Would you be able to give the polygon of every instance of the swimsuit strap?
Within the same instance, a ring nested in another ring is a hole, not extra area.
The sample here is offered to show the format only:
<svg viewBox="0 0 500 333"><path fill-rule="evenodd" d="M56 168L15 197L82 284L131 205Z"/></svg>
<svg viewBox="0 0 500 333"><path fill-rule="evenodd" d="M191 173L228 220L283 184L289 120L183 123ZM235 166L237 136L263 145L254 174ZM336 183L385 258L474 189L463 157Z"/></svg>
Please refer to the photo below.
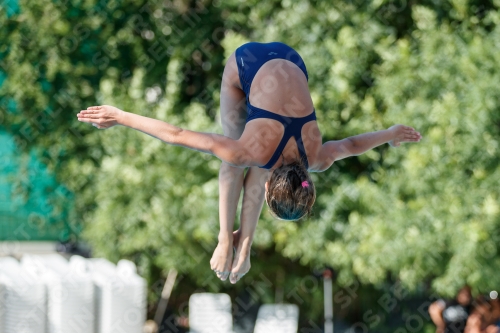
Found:
<svg viewBox="0 0 500 333"><path fill-rule="evenodd" d="M269 169L276 163L292 135L295 138L300 157L307 169L308 167L308 161L301 133L302 127L307 123L316 119L315 111L308 115L300 118L283 116L263 109L258 108L247 103L248 116L246 121L248 122L254 119L265 118L279 121L284 127L284 133L282 138L270 160L263 166L261 168Z"/></svg>

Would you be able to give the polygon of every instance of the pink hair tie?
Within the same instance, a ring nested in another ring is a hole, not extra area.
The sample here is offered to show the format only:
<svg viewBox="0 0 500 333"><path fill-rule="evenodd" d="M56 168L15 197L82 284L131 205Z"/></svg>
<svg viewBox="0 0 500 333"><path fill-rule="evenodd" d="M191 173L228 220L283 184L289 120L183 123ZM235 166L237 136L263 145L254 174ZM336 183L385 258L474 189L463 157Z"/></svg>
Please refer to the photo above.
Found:
<svg viewBox="0 0 500 333"><path fill-rule="evenodd" d="M309 185L308 181L303 181L301 185L302 185L303 188L305 188L309 187Z"/></svg>

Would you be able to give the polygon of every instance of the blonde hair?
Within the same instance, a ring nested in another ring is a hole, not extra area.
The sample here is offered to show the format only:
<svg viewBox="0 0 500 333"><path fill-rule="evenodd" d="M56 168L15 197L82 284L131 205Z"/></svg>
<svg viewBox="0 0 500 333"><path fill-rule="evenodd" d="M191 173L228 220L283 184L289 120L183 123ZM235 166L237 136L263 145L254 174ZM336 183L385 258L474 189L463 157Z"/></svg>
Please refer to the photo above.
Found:
<svg viewBox="0 0 500 333"><path fill-rule="evenodd" d="M266 193L266 201L272 214L279 219L291 221L298 220L305 216L310 214L316 197L315 188L308 172L304 164L300 160L290 164L284 165L274 170L268 182L268 189Z"/></svg>

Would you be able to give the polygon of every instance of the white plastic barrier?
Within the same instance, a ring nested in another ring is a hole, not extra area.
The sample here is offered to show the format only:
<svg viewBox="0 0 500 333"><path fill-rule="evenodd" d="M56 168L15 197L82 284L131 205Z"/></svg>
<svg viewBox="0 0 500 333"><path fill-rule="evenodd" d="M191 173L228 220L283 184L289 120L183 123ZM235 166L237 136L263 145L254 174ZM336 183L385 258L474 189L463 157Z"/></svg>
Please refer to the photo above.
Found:
<svg viewBox="0 0 500 333"><path fill-rule="evenodd" d="M123 260L119 261L117 266L104 259L92 259L88 261L88 268L95 286L96 296L96 333L137 333L141 332L146 319L146 281L137 274L135 265L132 262Z"/></svg>
<svg viewBox="0 0 500 333"><path fill-rule="evenodd" d="M267 333L271 332L276 333L296 333L298 329L299 310L297 305L291 304L265 304L260 307L259 310L254 331L254 333Z"/></svg>
<svg viewBox="0 0 500 333"><path fill-rule="evenodd" d="M233 325L231 300L228 294L203 293L192 294L189 300L189 315L190 333L226 333L233 332Z"/></svg>
<svg viewBox="0 0 500 333"><path fill-rule="evenodd" d="M47 287L48 294L47 303L47 316L48 322L47 329L47 333L94 333L94 286L89 274L82 266L82 262L83 258L73 260L69 262L58 254L53 255L39 256L25 255L21 261L26 270L30 270L36 272Z"/></svg>
<svg viewBox="0 0 500 333"><path fill-rule="evenodd" d="M0 333L141 333L146 319L146 298L147 288L146 281L138 275L135 264L123 259L116 265L104 259L92 259L88 260L78 256L72 256L69 262L60 255L54 254L41 256L33 255L25 255L20 262L12 258L0 258Z"/></svg>
<svg viewBox="0 0 500 333"><path fill-rule="evenodd" d="M6 303L5 305L6 299L6 285L5 287L6 282L2 280L4 279L2 274L0 272L0 333L6 333L5 327L6 317ZM0 264L1 266L1 261Z"/></svg>
<svg viewBox="0 0 500 333"><path fill-rule="evenodd" d="M7 257L5 258L0 258L0 333L46 333L46 289L42 281L40 281L36 275L31 272L26 270L20 265L18 261L12 258Z"/></svg>

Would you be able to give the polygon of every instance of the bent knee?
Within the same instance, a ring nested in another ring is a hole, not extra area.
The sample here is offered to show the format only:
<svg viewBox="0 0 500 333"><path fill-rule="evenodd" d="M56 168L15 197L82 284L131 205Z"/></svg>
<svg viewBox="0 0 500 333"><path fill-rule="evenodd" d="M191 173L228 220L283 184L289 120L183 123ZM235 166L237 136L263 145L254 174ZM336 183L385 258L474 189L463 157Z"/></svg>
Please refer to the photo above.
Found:
<svg viewBox="0 0 500 333"><path fill-rule="evenodd" d="M227 181L231 183L237 181L237 180L242 181L244 177L245 168L236 167L228 164L226 162L222 162L219 173L219 181Z"/></svg>
<svg viewBox="0 0 500 333"><path fill-rule="evenodd" d="M244 173L244 172L246 168L242 167L238 167L230 164L226 162L222 161L220 169L226 171L226 172L239 173Z"/></svg>

